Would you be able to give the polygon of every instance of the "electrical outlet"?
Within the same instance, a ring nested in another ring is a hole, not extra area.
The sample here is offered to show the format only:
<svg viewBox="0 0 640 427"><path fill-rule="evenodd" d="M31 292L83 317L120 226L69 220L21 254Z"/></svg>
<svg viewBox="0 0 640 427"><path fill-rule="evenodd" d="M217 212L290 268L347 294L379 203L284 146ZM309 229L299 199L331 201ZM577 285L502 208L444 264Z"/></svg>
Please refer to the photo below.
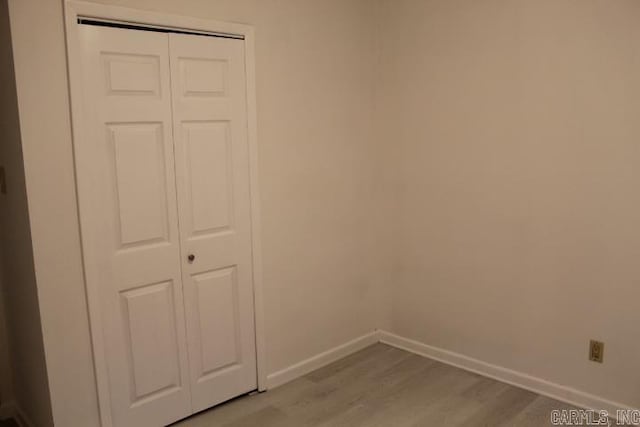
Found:
<svg viewBox="0 0 640 427"><path fill-rule="evenodd" d="M603 363L604 343L599 341L594 340L590 340L589 351L589 360L599 363Z"/></svg>

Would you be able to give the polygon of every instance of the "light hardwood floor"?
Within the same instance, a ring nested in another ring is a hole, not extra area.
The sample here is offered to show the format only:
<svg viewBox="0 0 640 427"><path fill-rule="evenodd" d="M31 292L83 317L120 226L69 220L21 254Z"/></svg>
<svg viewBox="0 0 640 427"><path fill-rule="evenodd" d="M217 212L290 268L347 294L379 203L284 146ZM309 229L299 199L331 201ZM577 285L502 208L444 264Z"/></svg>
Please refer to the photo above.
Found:
<svg viewBox="0 0 640 427"><path fill-rule="evenodd" d="M490 379L382 344L376 344L287 384L264 393L241 397L178 423L174 427L239 427L262 426L294 427L315 426L321 427L358 426L400 427L409 426L550 426L550 412L554 409L576 409L569 405Z"/></svg>

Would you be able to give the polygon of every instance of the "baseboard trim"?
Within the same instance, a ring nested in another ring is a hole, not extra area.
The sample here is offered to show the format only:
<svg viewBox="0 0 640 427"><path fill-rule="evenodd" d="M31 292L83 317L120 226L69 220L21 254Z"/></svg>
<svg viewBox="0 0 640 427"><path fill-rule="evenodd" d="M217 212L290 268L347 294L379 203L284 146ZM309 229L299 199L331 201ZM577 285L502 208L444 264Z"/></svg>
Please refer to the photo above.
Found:
<svg viewBox="0 0 640 427"><path fill-rule="evenodd" d="M267 378L267 389L271 389L291 381L358 351L378 342L379 338L378 331L374 331L333 348L281 370L268 375Z"/></svg>
<svg viewBox="0 0 640 427"><path fill-rule="evenodd" d="M385 331L379 331L379 341L386 344L453 366L487 377L521 388L573 405L581 408L597 410L605 410L614 418L617 410L627 410L632 408L623 404L616 402L591 394L516 371L492 364L457 353L432 346Z"/></svg>
<svg viewBox="0 0 640 427"><path fill-rule="evenodd" d="M14 401L8 401L10 402L3 403L0 407L0 419L13 418L17 422L20 427L33 427L34 425L26 415L19 405Z"/></svg>
<svg viewBox="0 0 640 427"><path fill-rule="evenodd" d="M267 388L271 389L284 384L340 359L378 342L382 343L428 358L524 389L582 408L596 410L606 410L610 416L615 417L618 410L638 409L608 399L523 373L486 362L454 352L426 344L382 330L376 330L288 367L267 376Z"/></svg>

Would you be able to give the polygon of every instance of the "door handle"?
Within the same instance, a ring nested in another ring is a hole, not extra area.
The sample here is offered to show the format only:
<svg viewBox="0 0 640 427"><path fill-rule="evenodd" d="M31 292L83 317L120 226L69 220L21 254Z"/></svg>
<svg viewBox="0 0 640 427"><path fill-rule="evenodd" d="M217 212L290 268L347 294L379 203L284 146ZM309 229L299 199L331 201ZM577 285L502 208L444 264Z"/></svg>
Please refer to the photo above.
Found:
<svg viewBox="0 0 640 427"><path fill-rule="evenodd" d="M193 263L193 262L195 259L195 255L193 254L189 254L187 258L189 262L189 263Z"/></svg>

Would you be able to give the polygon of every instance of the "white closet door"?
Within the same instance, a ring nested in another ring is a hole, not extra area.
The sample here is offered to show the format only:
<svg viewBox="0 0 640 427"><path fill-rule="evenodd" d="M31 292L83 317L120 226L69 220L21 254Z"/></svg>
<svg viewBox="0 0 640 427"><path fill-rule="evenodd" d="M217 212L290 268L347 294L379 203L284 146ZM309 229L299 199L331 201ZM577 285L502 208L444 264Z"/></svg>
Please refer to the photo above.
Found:
<svg viewBox="0 0 640 427"><path fill-rule="evenodd" d="M172 136L170 74L167 34L83 25L79 25L82 49L83 85L83 125L85 138L77 144L78 174L85 239L85 262L91 263L89 280L98 285L101 308L102 330L104 339L113 425L138 427L165 425L191 414L190 389L181 282L180 249L175 188L175 172Z"/></svg>
<svg viewBox="0 0 640 427"><path fill-rule="evenodd" d="M193 411L198 411L257 388L251 258L251 233L244 44L241 40L174 34L169 34L177 183L180 226L183 254L183 274Z"/></svg>

